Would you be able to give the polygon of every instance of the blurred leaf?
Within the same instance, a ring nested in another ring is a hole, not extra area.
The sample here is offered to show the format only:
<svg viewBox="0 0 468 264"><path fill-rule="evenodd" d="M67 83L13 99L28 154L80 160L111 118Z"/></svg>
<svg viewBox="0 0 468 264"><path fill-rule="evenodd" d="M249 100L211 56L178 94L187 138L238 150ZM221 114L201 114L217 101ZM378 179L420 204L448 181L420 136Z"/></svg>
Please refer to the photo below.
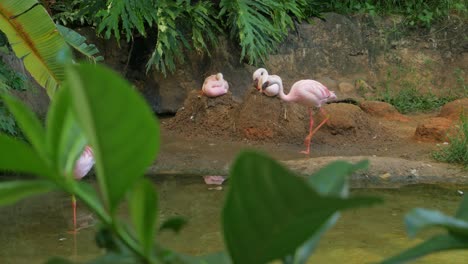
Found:
<svg viewBox="0 0 468 264"><path fill-rule="evenodd" d="M374 198L354 198L346 199L321 196L312 189L303 178L298 177L268 157L252 152L243 152L236 160L232 168L230 179L230 188L227 196L222 215L223 228L226 245L234 262L247 264L252 263L258 264L281 258L292 253L303 243L320 229L336 211L349 208L374 204L381 200Z"/></svg>
<svg viewBox="0 0 468 264"><path fill-rule="evenodd" d="M94 188L90 185L84 182L80 181L78 183L73 186L77 187L74 189L74 193L84 202L85 202L88 207L101 218L102 221L108 223L111 221L110 217L105 210L101 202L100 201L98 194Z"/></svg>
<svg viewBox="0 0 468 264"><path fill-rule="evenodd" d="M187 219L183 217L171 217L162 223L159 229L160 231L167 230L171 230L175 232L175 233L179 233L182 228L187 224Z"/></svg>
<svg viewBox="0 0 468 264"><path fill-rule="evenodd" d="M47 181L41 180L23 180L19 181L14 181L0 182L0 206L8 205L33 195L44 193L50 191L54 189L54 185Z"/></svg>
<svg viewBox="0 0 468 264"><path fill-rule="evenodd" d="M145 255L149 257L151 256L155 237L157 213L158 211L158 198L152 182L146 179L141 179L134 187L130 194L129 205L132 221L137 233L137 237L143 248Z"/></svg>
<svg viewBox="0 0 468 264"><path fill-rule="evenodd" d="M112 252L106 254L102 256L100 256L93 260L88 262L85 263L87 264L144 264L146 263L134 256L129 255L125 255Z"/></svg>
<svg viewBox="0 0 468 264"><path fill-rule="evenodd" d="M86 38L75 31L69 28L56 24L57 28L67 43L79 52L95 63L103 60L104 58L101 56L94 56L99 53L99 51L94 44L86 44Z"/></svg>
<svg viewBox="0 0 468 264"><path fill-rule="evenodd" d="M312 175L307 178L309 183L318 193L322 194L335 195L345 197L343 194L344 190L347 180L348 177L353 173L358 170L367 168L369 163L366 159L365 161L357 162L357 164L351 164L347 162L343 161L336 161L329 164Z"/></svg>
<svg viewBox="0 0 468 264"><path fill-rule="evenodd" d="M368 160L353 164L343 161L336 161L329 164L312 175L307 179L311 187L312 187L319 193L323 195L335 195L344 198L348 196L349 190L347 179L352 173L358 170L367 168L368 164ZM340 212L336 212L321 226L319 230L300 247L296 251L292 259L294 264L305 264L317 246L323 234L336 224L340 216Z"/></svg>
<svg viewBox="0 0 468 264"><path fill-rule="evenodd" d="M103 66L96 64L81 64L72 66L67 72L67 81L73 97L73 108L79 122L91 144L96 161L96 172L101 189L112 214L125 194L141 177L154 160L159 146L159 130L157 121L143 98L134 90L130 84L121 78L118 74Z"/></svg>
<svg viewBox="0 0 468 264"><path fill-rule="evenodd" d="M42 158L47 158L45 143L45 133L44 129L42 125L36 116L36 114L32 111L18 99L5 93L0 95L3 100L7 106L9 110L14 116L18 124L22 131L26 136L33 146L36 152L40 154Z"/></svg>
<svg viewBox="0 0 468 264"><path fill-rule="evenodd" d="M441 251L447 250L460 249L464 249L468 248L468 237L459 237L447 234L442 235L437 235L416 246L405 251L395 256L381 262L381 264L399 264L404 263L429 254Z"/></svg>
<svg viewBox="0 0 468 264"><path fill-rule="evenodd" d="M409 236L413 237L420 231L427 228L432 227L442 227L446 229L450 232L454 234L458 234L468 236L468 222L452 217L444 215L444 214L438 211L431 210L419 208L414 209L405 216L405 222Z"/></svg>
<svg viewBox="0 0 468 264"><path fill-rule="evenodd" d="M57 91L56 95L49 108L46 122L47 126L47 144L52 162L60 174L64 174L70 176L70 180L75 180L72 176L76 161L81 154L86 144L86 140L82 132L72 111L72 105L70 99L70 90L65 88Z"/></svg>
<svg viewBox="0 0 468 264"><path fill-rule="evenodd" d="M169 262L164 262L173 264L171 263L198 264L231 264L232 260L230 259L229 255L224 252L217 252L215 253L209 254L201 256L191 256L179 254L178 253L176 257L177 261Z"/></svg>
<svg viewBox="0 0 468 264"><path fill-rule="evenodd" d="M17 140L2 134L0 134L0 144L1 148L0 155L0 171L10 171L26 173L30 173L36 175L50 178L54 178L54 175L50 173L46 163L42 159L31 147L22 141Z"/></svg>

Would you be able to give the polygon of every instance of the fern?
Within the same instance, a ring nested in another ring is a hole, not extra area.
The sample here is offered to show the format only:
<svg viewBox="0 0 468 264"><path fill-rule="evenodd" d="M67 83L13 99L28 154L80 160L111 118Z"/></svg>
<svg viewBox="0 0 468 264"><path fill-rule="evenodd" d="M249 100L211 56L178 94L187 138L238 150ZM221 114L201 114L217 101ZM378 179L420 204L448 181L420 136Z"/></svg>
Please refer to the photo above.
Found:
<svg viewBox="0 0 468 264"><path fill-rule="evenodd" d="M76 50L82 54L95 63L103 60L104 58L101 56L94 56L99 53L99 51L94 44L86 44L86 38L81 35L78 33L66 27L57 24L57 28L61 34L64 38L66 42Z"/></svg>
<svg viewBox="0 0 468 264"><path fill-rule="evenodd" d="M157 21L155 9L156 9L156 0L128 0L124 1L118 0L108 0L106 4L106 9L98 12L96 16L101 20L98 28L98 32L105 32L105 37L110 38L112 34L118 39L120 39L121 30L125 34L126 40L129 41L132 39L133 31L135 28L141 35L146 36L145 22L150 26Z"/></svg>

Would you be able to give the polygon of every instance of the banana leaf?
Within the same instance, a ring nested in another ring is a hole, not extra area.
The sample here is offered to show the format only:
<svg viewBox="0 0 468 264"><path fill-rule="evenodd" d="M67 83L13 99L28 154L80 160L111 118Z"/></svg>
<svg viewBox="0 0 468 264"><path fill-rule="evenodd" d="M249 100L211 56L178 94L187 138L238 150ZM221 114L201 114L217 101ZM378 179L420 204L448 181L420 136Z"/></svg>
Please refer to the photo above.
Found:
<svg viewBox="0 0 468 264"><path fill-rule="evenodd" d="M43 6L39 4L37 0L2 0L0 3L0 30L5 33L17 57L22 59L25 66L37 82L47 90L48 95L52 98L55 91L64 78L64 58L68 59L72 58L66 55L70 52L67 44Z"/></svg>

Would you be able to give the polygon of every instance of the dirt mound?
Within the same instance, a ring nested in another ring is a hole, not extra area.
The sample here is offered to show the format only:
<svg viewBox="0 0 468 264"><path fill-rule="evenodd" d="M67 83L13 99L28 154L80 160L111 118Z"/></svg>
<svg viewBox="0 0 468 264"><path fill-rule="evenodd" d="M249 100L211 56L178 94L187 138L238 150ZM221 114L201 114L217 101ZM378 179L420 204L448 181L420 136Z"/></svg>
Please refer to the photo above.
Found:
<svg viewBox="0 0 468 264"><path fill-rule="evenodd" d="M214 136L231 137L234 129L234 124L233 113L238 105L238 103L234 101L230 92L222 96L214 98L210 98L200 95L199 91L193 90L195 91L190 92L184 103L183 107L177 111L176 116L167 124L167 128L189 137L204 135L209 136Z"/></svg>
<svg viewBox="0 0 468 264"><path fill-rule="evenodd" d="M329 121L318 132L315 140L330 144L337 144L353 142L357 143L364 142L368 142L378 137L381 140L391 140L391 135L389 135L385 128L381 126L377 120L363 111L360 107L352 104L340 103L333 103L325 106L324 108L330 117ZM319 122L324 118L321 116L316 120Z"/></svg>
<svg viewBox="0 0 468 264"><path fill-rule="evenodd" d="M308 127L308 116L306 108L296 104L283 102L278 97L269 97L259 93L258 91L252 90L245 95L243 103L240 105L236 120L236 126L239 136L252 140L259 140L273 142L280 142L289 143L300 142L306 135Z"/></svg>
<svg viewBox="0 0 468 264"><path fill-rule="evenodd" d="M235 102L230 94L215 98L209 98L199 95L198 91L191 92L181 108L173 119L167 124L167 128L189 137L200 136L236 139L245 139L253 141L279 143L301 144L309 131L309 115L306 107L293 103L286 103L275 97L268 97L259 93L255 90L251 90L246 94L242 103ZM331 103L323 107L330 117L329 121L318 131L314 137L313 141L333 145L349 142L366 142L375 138L384 139L390 138L383 127L371 116L355 105L343 103ZM315 108L314 115L315 126L319 124L325 117Z"/></svg>

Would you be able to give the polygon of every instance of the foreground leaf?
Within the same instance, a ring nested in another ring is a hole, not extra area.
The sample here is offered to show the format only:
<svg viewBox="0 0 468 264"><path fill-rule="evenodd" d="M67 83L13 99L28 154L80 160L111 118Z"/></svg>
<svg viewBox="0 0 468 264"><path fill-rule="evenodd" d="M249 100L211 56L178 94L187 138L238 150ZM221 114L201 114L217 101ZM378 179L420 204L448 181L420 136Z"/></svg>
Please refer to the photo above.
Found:
<svg viewBox="0 0 468 264"><path fill-rule="evenodd" d="M146 102L131 86L116 73L101 65L86 64L73 65L67 73L67 82L73 97L73 106L74 112L92 147L96 161L96 171L99 183L107 204L112 214L126 193L141 177L154 160L159 146L159 131L157 122Z"/></svg>
<svg viewBox="0 0 468 264"><path fill-rule="evenodd" d="M82 131L77 122L76 118L73 113L72 108L69 89L63 89L58 90L50 106L47 117L47 128L46 139L50 158L56 169L61 175L64 174L70 177L71 180L75 180L72 176L76 161L81 154L86 144L86 140Z"/></svg>
<svg viewBox="0 0 468 264"><path fill-rule="evenodd" d="M30 173L38 176L42 176L50 178L54 178L53 177L48 168L47 165L37 153L28 145L22 141L17 140L7 136L3 134L0 134L0 144L1 148L0 155L0 171L9 171L26 173Z"/></svg>
<svg viewBox="0 0 468 264"><path fill-rule="evenodd" d="M59 84L64 80L64 69L62 63L57 57L65 53L68 47L63 38L57 30L52 20L43 6L39 4L37 0L2 0L0 3L0 31L5 33L17 57L22 59L26 68L40 85L46 89L49 96L52 97Z"/></svg>
<svg viewBox="0 0 468 264"><path fill-rule="evenodd" d="M347 182L347 178L354 172L358 170L367 168L368 164L368 161L363 161L353 164L343 161L336 161L327 165L312 175L307 178L310 185L312 187L319 193L325 195L336 195L344 198L348 196L349 192L349 188ZM335 225L340 216L340 212L336 212L321 226L319 230L300 247L296 251L292 258L291 262L295 264L305 264L317 246L323 234Z"/></svg>
<svg viewBox="0 0 468 264"><path fill-rule="evenodd" d="M26 105L16 98L7 94L2 94L1 97L6 104L9 110L14 116L18 124L22 131L26 136L33 146L37 153L40 153L43 158L47 157L46 156L46 150L44 140L45 142L45 132L43 127L34 112L27 107Z"/></svg>
<svg viewBox="0 0 468 264"><path fill-rule="evenodd" d="M464 249L468 248L468 238L464 237L459 237L447 234L437 235L416 246L405 251L396 256L390 258L380 263L383 264L399 264L407 262L429 254L441 251L459 249Z"/></svg>
<svg viewBox="0 0 468 264"><path fill-rule="evenodd" d="M132 221L136 230L138 240L139 240L144 252L146 256L151 257L152 250L156 228L157 209L158 211L157 202L158 204L157 194L153 186L152 182L146 179L143 179L135 185L130 195L129 204Z"/></svg>
<svg viewBox="0 0 468 264"><path fill-rule="evenodd" d="M28 197L33 195L40 194L53 190L55 187L49 181L39 180L22 180L20 181L14 181L0 182L0 206L12 204L20 200Z"/></svg>
<svg viewBox="0 0 468 264"><path fill-rule="evenodd" d="M424 229L431 227L442 227L454 234L458 234L468 236L468 222L452 217L444 215L444 214L438 211L431 210L419 208L416 208L406 215L405 219L405 223L407 227L407 231L410 237L414 237L418 232Z"/></svg>
<svg viewBox="0 0 468 264"><path fill-rule="evenodd" d="M230 188L226 200L222 215L223 226L225 242L234 263L258 264L281 258L294 252L296 248L317 232L336 211L353 207L371 205L381 200L374 198L354 198L346 199L321 196L310 187L304 179L298 177L271 159L259 154L251 152L245 152L238 157L232 168Z"/></svg>

